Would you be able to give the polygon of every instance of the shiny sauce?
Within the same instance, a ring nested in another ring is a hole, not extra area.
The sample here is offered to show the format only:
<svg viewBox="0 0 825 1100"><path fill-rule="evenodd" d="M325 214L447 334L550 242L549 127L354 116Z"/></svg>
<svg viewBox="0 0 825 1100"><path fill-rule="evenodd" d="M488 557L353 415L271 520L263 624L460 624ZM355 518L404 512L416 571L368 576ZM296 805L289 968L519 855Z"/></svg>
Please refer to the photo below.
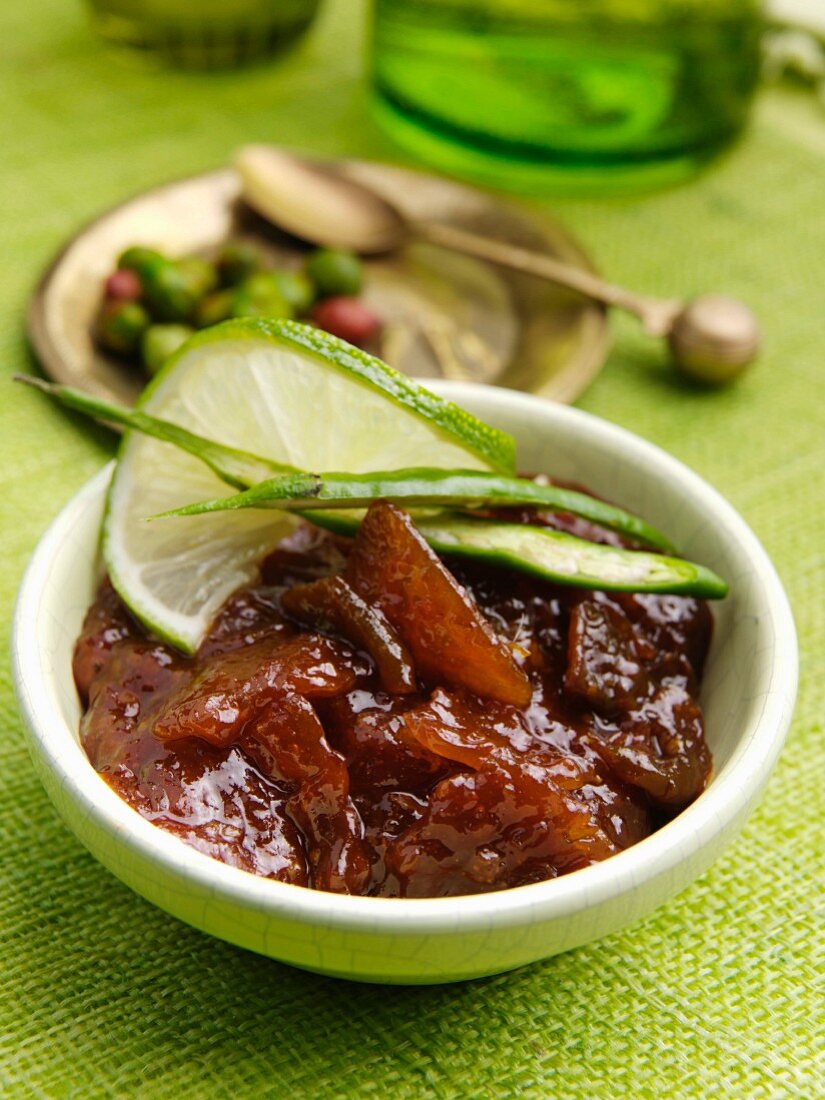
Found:
<svg viewBox="0 0 825 1100"><path fill-rule="evenodd" d="M484 892L546 880L604 859L640 841L701 794L712 769L697 694L713 625L707 605L692 598L594 592L562 587L497 566L437 559L402 510L383 502L372 506L353 542L303 525L264 561L258 581L229 598L193 659L147 636L104 581L75 647L74 675L85 709L80 736L91 763L117 793L142 816L208 855L255 874L315 889L387 897L431 897ZM517 511L506 518L558 526L597 541L619 542L616 535L570 517Z"/></svg>

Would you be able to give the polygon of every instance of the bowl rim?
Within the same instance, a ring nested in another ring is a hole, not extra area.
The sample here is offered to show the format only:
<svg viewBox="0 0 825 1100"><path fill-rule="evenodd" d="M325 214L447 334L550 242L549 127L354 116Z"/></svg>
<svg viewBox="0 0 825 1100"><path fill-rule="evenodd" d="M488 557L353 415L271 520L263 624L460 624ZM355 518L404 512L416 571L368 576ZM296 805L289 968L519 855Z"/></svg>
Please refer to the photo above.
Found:
<svg viewBox="0 0 825 1100"><path fill-rule="evenodd" d="M426 381L430 387L460 404L466 399L516 411L540 407L549 425L564 420L637 463L652 462L666 477L699 498L745 549L759 580L765 616L773 620L775 636L783 642L775 648L761 708L741 734L729 760L702 795L674 819L636 845L601 862L558 878L490 893L442 898L406 899L345 896L269 880L225 864L186 845L181 839L151 824L128 805L96 774L49 691L57 672L45 676L39 663L38 626L44 581L66 537L90 503L104 494L115 463L109 462L70 499L40 539L25 572L15 605L11 636L13 678L20 708L27 723L31 750L96 827L146 861L161 864L166 873L249 910L333 929L395 935L402 933L454 934L565 918L634 890L646 881L670 873L743 818L776 762L792 717L799 674L796 633L790 606L774 566L754 534L732 506L712 487L680 461L638 435L580 409L550 403L529 394L474 383Z"/></svg>

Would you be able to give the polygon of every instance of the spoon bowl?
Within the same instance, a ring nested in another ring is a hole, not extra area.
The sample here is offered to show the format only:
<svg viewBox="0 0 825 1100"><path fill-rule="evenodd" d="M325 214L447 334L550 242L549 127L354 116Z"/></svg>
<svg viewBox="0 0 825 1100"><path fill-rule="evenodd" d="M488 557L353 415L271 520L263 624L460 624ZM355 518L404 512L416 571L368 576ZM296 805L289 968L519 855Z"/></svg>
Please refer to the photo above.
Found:
<svg viewBox="0 0 825 1100"><path fill-rule="evenodd" d="M365 255L373 255L391 251L401 246L411 236L409 223L397 208L366 186L339 174L333 174L321 164L297 157L281 149L265 145L247 145L238 150L234 159L234 165L242 181L245 200L252 208L269 222L316 246L346 249Z"/></svg>

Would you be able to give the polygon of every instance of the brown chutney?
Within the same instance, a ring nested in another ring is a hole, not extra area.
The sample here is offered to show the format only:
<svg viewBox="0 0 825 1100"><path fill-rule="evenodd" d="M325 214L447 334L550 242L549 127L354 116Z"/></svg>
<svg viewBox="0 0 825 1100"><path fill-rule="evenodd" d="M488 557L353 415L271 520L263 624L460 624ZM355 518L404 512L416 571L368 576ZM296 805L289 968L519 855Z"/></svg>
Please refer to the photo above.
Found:
<svg viewBox="0 0 825 1100"><path fill-rule="evenodd" d="M147 636L104 582L75 647L74 675L83 704L82 743L93 766L122 798L145 818L213 858L263 876L316 889L386 897L436 897L489 891L546 880L600 861L641 840L701 794L712 768L697 696L713 622L705 602L687 597L595 592L565 587L494 565L438 559L403 511L381 501L371 507L355 540L340 539L304 524L265 560L258 582L235 593L224 606L194 658ZM568 516L517 509L507 519L568 529L593 541L621 543L616 534Z"/></svg>

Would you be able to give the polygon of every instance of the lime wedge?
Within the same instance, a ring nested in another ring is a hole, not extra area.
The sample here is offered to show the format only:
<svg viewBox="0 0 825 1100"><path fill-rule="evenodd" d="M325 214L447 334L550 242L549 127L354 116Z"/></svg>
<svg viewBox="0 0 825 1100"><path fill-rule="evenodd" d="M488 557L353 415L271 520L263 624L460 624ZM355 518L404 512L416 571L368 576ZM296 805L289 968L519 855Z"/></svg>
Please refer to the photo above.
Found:
<svg viewBox="0 0 825 1100"><path fill-rule="evenodd" d="M513 472L514 440L396 372L378 360L325 333L293 322L246 318L222 324L192 337L145 390L138 408L210 440L286 467L302 469L346 469L357 473L418 465ZM236 588L254 578L260 559L296 522L287 515L252 510L194 516L185 524L144 522L147 517L224 494L225 485L205 462L169 442L132 432L123 437L104 519L103 554L113 584L132 612L148 629L187 653L194 652L220 606Z"/></svg>

